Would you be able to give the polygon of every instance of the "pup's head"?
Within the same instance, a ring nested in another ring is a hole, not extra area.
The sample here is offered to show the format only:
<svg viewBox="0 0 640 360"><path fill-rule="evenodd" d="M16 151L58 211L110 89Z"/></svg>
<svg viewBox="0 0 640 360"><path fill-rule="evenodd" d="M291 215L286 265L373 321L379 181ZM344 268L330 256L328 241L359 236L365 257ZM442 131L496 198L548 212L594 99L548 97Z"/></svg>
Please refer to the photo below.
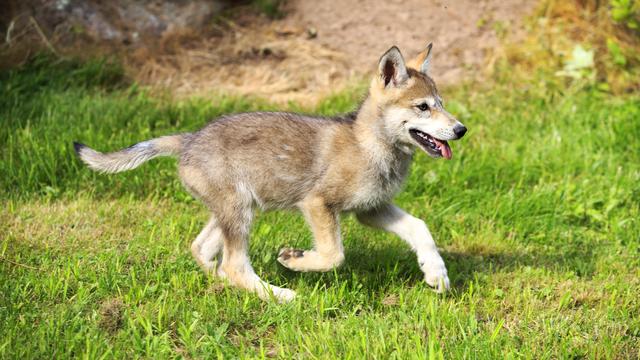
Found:
<svg viewBox="0 0 640 360"><path fill-rule="evenodd" d="M449 160L452 156L451 149L447 141L459 139L466 133L467 128L444 109L443 101L432 78L428 74L432 44L430 44L417 57L406 64L398 48L394 46L385 53L380 59L377 74L372 81L370 91L371 97L382 112L382 117L384 133L391 141L401 144L418 146L432 157L443 157Z"/></svg>

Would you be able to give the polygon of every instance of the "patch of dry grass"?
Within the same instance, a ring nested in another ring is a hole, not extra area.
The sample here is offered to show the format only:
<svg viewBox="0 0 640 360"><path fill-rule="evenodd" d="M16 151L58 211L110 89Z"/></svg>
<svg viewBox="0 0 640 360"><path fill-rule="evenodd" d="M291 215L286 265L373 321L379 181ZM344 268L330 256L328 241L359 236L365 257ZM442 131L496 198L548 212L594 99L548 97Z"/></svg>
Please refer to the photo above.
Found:
<svg viewBox="0 0 640 360"><path fill-rule="evenodd" d="M3 35L6 41L0 43L0 68L8 68L25 63L39 52L51 53L58 58L94 58L98 56L116 57L124 64L128 77L144 85L149 85L159 94L168 92L178 97L197 96L213 98L220 94L248 95L266 99L279 104L292 102L305 105L313 104L333 93L344 89L353 79L355 72L348 66L344 54L321 45L313 40L313 29L289 26L274 22L257 13L249 6L234 7L232 13L217 18L214 24L197 32L191 29L178 29L167 32L160 38L145 39L141 44L134 46L94 39L83 33L75 33L67 27L56 27L52 33L47 33L33 16L22 14L10 20L10 31Z"/></svg>
<svg viewBox="0 0 640 360"><path fill-rule="evenodd" d="M313 104L332 93L343 89L355 74L349 68L343 54L329 49L309 39L304 29L283 29L279 24L256 20L247 25L228 21L220 26L220 36L200 37L184 33L164 39L161 45L162 50L156 55L143 48L129 59L131 66L137 69L134 77L143 83L167 88L179 96L203 96L211 99L213 94L230 93L255 96L279 103L294 102L305 105Z"/></svg>
<svg viewBox="0 0 640 360"><path fill-rule="evenodd" d="M0 213L0 221L3 225L0 229L0 238L11 240L10 244L14 242L37 249L53 249L63 251L72 251L81 249L92 251L115 247L123 247L132 239L145 234L139 228L157 221L161 221L167 213L166 202L159 202L146 206L134 205L129 202L106 201L97 206L94 201L84 198L72 200L36 202L3 202L0 205L7 210Z"/></svg>
<svg viewBox="0 0 640 360"><path fill-rule="evenodd" d="M99 327L111 334L114 334L123 327L123 316L125 305L121 299L117 298L104 300L100 305L99 312L100 314Z"/></svg>

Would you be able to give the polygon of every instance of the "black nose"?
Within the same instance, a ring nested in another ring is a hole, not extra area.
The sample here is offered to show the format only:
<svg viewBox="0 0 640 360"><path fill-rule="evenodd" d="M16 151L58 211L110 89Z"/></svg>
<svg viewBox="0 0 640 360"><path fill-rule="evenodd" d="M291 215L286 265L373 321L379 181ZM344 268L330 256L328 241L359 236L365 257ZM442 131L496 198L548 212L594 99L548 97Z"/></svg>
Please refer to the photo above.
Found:
<svg viewBox="0 0 640 360"><path fill-rule="evenodd" d="M467 128L463 125L456 125L453 129L454 132L458 139L462 138L465 134L467 132Z"/></svg>

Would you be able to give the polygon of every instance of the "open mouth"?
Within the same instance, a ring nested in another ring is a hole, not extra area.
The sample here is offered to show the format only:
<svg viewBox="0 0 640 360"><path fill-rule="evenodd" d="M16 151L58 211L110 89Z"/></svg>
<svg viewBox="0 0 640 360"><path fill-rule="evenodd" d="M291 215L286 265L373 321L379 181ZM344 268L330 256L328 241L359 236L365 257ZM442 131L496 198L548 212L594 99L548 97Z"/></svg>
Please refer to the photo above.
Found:
<svg viewBox="0 0 640 360"><path fill-rule="evenodd" d="M430 135L416 129L410 129L409 131L413 139L417 141L420 145L430 156L435 157L443 157L447 159L451 159L452 155L451 149L447 141L437 139Z"/></svg>

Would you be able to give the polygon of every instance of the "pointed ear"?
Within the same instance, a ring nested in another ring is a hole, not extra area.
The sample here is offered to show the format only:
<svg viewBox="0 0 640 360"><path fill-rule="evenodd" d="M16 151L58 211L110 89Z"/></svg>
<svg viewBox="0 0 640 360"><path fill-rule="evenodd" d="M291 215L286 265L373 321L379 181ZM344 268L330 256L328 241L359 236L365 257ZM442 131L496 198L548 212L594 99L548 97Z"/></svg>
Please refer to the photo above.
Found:
<svg viewBox="0 0 640 360"><path fill-rule="evenodd" d="M404 60L399 50L396 46L392 46L380 59L379 64L379 75L383 82L385 87L390 85L397 86L404 83L409 77Z"/></svg>
<svg viewBox="0 0 640 360"><path fill-rule="evenodd" d="M426 48L413 59L408 63L409 67L417 70L425 74L427 74L430 66L432 43L429 43Z"/></svg>

